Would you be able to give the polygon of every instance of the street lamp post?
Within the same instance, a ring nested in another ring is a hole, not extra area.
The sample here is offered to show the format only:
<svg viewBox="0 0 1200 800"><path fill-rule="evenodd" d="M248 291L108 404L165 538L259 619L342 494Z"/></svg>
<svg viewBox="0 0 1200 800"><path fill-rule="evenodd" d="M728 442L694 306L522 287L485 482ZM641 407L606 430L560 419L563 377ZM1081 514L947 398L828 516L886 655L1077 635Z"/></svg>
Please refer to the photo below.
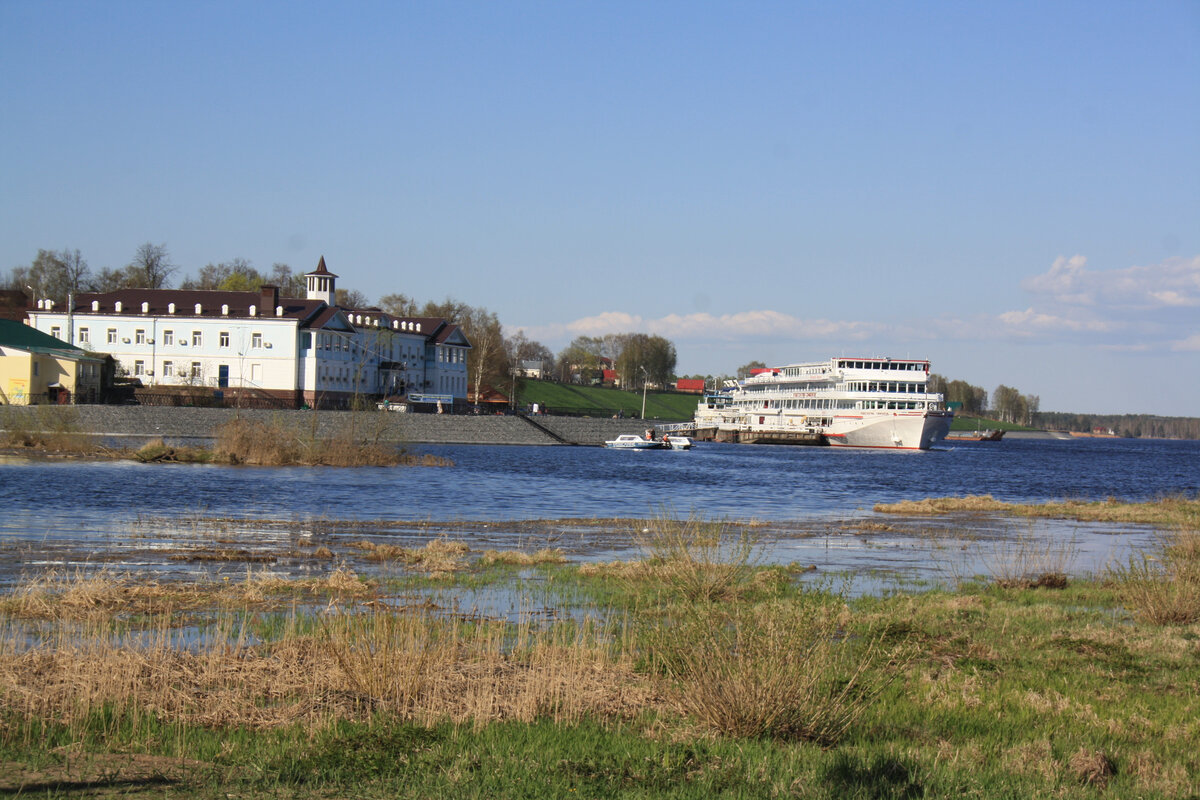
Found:
<svg viewBox="0 0 1200 800"><path fill-rule="evenodd" d="M646 393L648 377L648 373L643 365L640 370L643 372L643 397L641 415L641 419L645 420Z"/></svg>

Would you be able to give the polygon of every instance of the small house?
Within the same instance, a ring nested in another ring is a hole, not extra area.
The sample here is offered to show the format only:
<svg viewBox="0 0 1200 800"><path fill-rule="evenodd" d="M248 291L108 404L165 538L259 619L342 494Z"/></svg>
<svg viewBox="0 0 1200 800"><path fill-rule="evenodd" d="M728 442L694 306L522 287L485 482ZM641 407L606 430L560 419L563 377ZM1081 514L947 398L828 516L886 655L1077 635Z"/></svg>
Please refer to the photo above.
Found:
<svg viewBox="0 0 1200 800"><path fill-rule="evenodd" d="M96 401L100 390L103 359L20 322L0 318L0 405L60 404Z"/></svg>

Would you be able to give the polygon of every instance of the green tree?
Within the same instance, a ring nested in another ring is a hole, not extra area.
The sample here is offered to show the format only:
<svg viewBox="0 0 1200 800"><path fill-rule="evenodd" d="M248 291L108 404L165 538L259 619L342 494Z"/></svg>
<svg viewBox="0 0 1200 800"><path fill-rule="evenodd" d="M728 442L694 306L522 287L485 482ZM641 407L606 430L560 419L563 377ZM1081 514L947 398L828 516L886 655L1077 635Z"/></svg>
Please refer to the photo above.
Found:
<svg viewBox="0 0 1200 800"><path fill-rule="evenodd" d="M738 368L737 373L737 378L744 379L750 376L753 370L760 369L764 369L768 366L762 361L754 360Z"/></svg>
<svg viewBox="0 0 1200 800"><path fill-rule="evenodd" d="M556 371L563 382L572 382L577 379L588 384L591 378L601 369L601 357L602 343L599 339L588 336L579 336L572 340L558 355L556 363Z"/></svg>
<svg viewBox="0 0 1200 800"><path fill-rule="evenodd" d="M474 307L448 297L443 303L426 302L420 316L442 318L459 326L471 345L467 365L469 378L472 382L476 401L482 388L487 386L498 387L507 385L511 378L509 363L505 348L501 324L496 314L482 307Z"/></svg>
<svg viewBox="0 0 1200 800"><path fill-rule="evenodd" d="M674 344L660 336L637 333L625 335L623 348L617 357L614 365L621 378L622 386L630 388L640 387L647 382L663 387L668 383L675 369L677 357Z"/></svg>

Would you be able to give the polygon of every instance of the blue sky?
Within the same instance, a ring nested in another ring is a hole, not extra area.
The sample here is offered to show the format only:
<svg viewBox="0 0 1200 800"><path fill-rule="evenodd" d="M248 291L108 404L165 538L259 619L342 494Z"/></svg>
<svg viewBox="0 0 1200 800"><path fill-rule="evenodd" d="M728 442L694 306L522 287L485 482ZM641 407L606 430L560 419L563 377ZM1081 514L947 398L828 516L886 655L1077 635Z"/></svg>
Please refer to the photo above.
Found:
<svg viewBox="0 0 1200 800"><path fill-rule="evenodd" d="M1040 397L1043 410L1200 415L1200 2L878 3L472 3L0 2L0 270L29 263L39 249L79 248L93 269L124 266L142 242L165 243L183 274L236 257L308 271L323 254L343 285L373 298L398 291L422 301L450 297L495 311L506 325L559 350L575 335L639 330L674 340L680 373L729 373L752 359L774 365L846 354L929 357L936 372L993 389L1001 382Z"/></svg>

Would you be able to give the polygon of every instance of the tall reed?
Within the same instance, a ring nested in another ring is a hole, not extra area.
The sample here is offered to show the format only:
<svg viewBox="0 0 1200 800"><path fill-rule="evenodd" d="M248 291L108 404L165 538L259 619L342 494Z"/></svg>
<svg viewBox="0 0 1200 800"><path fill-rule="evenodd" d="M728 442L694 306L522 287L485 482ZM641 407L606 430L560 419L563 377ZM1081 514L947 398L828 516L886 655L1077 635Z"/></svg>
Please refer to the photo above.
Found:
<svg viewBox="0 0 1200 800"><path fill-rule="evenodd" d="M1134 553L1125 564L1115 564L1110 570L1122 602L1139 620L1156 625L1185 625L1200 621L1200 531L1186 529L1181 526L1170 532L1161 534L1151 549Z"/></svg>
<svg viewBox="0 0 1200 800"><path fill-rule="evenodd" d="M844 734L897 672L890 667L897 651L885 649L872 632L850 636L847 627L853 617L838 597L810 591L786 597L779 586L759 582L755 561L759 553L748 529L692 516L680 521L663 513L635 536L648 556L640 570L624 580L652 583L651 595L666 599L665 607L645 613L644 638L652 666L666 678L671 697L690 717L726 736L797 738L832 744ZM767 600L754 600L755 590L764 590Z"/></svg>
<svg viewBox="0 0 1200 800"><path fill-rule="evenodd" d="M655 665L674 685L673 697L688 714L711 729L727 736L794 738L829 744L839 741L897 674L902 650L884 647L880 638L872 633L851 635L844 625L849 615L843 603L811 600L781 601L726 608L713 604L695 604L674 609L661 624L652 628L649 639Z"/></svg>
<svg viewBox="0 0 1200 800"><path fill-rule="evenodd" d="M643 553L644 560L637 572L638 582L648 581L662 591L672 593L691 601L732 600L750 586L761 553L751 529L746 526L736 526L721 520L710 520L696 514L680 520L665 510L633 530L632 538Z"/></svg>
<svg viewBox="0 0 1200 800"><path fill-rule="evenodd" d="M238 417L218 427L214 453L217 458L234 463L257 465L389 466L401 463L403 456L398 447L375 441L368 441L354 435L353 429L341 431L333 435L318 435L315 424L307 431L275 421L261 422Z"/></svg>

